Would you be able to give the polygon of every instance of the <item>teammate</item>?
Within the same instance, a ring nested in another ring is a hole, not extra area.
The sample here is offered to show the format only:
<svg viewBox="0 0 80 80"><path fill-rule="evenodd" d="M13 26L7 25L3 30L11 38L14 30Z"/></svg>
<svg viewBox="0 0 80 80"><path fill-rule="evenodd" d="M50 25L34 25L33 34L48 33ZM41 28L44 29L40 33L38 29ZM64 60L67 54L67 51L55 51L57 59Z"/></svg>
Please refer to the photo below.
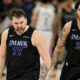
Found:
<svg viewBox="0 0 80 80"><path fill-rule="evenodd" d="M54 32L55 34L58 34L57 36L58 39L59 35L61 33L62 29L67 22L72 21L73 19L75 19L75 12L74 12L74 9L72 7L73 0L64 0L64 3L65 4L64 7L61 9L61 11L59 11L59 13L58 13L58 18L55 18L55 26L54 27L55 29L53 29L52 40L51 40L51 47L53 49L52 52L54 52L55 46L56 45L57 39L55 38ZM65 47L64 48L62 48L62 52L63 52L63 54L59 55L59 59L58 62L56 63L56 69L58 67L58 65L62 65L64 61L64 59L66 55L66 50L65 50ZM56 30L58 30L57 32ZM56 20L57 19L57 20ZM54 43L55 43L55 44ZM64 52L65 51L65 52ZM63 59L63 60L62 59ZM62 61L61 60L62 60Z"/></svg>
<svg viewBox="0 0 80 80"><path fill-rule="evenodd" d="M48 71L49 66L51 61L50 58L46 44L40 32L31 27L27 25L27 21L24 11L20 9L15 9L13 10L12 10L11 14L12 26L8 29L6 29L2 34L1 41L1 45L0 62L0 80L2 79L2 73L5 66L5 62L6 62L7 68L7 80L39 80L40 67L40 63L39 59L40 60L39 56L41 56L44 62L44 66L46 70ZM47 73L43 75L42 76L40 79L41 80L45 80L45 78L47 74L48 73L46 72Z"/></svg>
<svg viewBox="0 0 80 80"><path fill-rule="evenodd" d="M60 78L60 80L80 80L80 1L78 0L75 5L76 19L74 19L71 21L65 24L65 26L63 28L61 36L60 36L56 47L54 52L54 56L52 60L52 68L49 73L50 76L53 77L54 77L54 71L53 74L51 70L55 71L54 70L54 65L55 65L57 61L57 57L58 59L60 54L61 54L60 52L61 48L63 48L65 44L66 46L67 54L64 65L62 71Z"/></svg>

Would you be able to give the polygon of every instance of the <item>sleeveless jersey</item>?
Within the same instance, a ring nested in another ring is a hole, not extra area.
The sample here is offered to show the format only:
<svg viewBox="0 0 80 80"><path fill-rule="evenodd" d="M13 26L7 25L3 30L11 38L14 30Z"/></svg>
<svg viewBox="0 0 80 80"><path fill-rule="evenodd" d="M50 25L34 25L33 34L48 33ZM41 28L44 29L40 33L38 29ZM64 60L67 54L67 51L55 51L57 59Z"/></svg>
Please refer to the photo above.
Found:
<svg viewBox="0 0 80 80"><path fill-rule="evenodd" d="M29 26L28 30L21 35L18 35L15 31L13 27L9 28L9 29L7 41L7 61L6 59L7 63L6 61L7 65L7 80L38 80L39 78L40 67L39 54L37 48L32 45L31 38L33 33L35 29L34 29L30 27Z"/></svg>
<svg viewBox="0 0 80 80"><path fill-rule="evenodd" d="M61 21L62 25L62 29L64 27L65 23L66 23L73 20L74 18L75 20L75 15L74 10L73 10L69 12L67 12L67 11L63 9L62 12L62 23Z"/></svg>
<svg viewBox="0 0 80 80"><path fill-rule="evenodd" d="M66 45L67 52L66 61L72 64L79 65L80 65L80 30L77 25L77 20L75 18L72 22L72 24L70 32L67 38L67 44L66 42L67 46Z"/></svg>
<svg viewBox="0 0 80 80"><path fill-rule="evenodd" d="M55 10L53 6L49 5L48 4L47 8L42 6L38 7L39 15L36 26L37 29L42 30L51 30L52 28L52 26L54 18L54 12Z"/></svg>

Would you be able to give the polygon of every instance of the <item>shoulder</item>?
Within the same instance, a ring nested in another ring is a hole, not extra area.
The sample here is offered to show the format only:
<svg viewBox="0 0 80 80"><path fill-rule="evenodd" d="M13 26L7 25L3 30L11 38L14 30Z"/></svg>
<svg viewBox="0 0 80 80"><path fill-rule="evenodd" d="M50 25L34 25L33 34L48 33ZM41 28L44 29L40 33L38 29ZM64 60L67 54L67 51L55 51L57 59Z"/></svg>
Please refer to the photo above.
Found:
<svg viewBox="0 0 80 80"><path fill-rule="evenodd" d="M64 25L63 30L64 32L64 29L66 33L69 33L71 29L72 21L68 22Z"/></svg>
<svg viewBox="0 0 80 80"><path fill-rule="evenodd" d="M34 38L42 36L42 32L38 30L34 30L33 35L33 37L36 37Z"/></svg>
<svg viewBox="0 0 80 80"><path fill-rule="evenodd" d="M40 12L41 8L41 6L36 6L33 10L34 14L36 11L36 13Z"/></svg>
<svg viewBox="0 0 80 80"><path fill-rule="evenodd" d="M68 22L64 25L64 28L70 28L72 24L72 21Z"/></svg>
<svg viewBox="0 0 80 80"><path fill-rule="evenodd" d="M5 30L2 32L2 38L3 38L7 39L9 28Z"/></svg>
<svg viewBox="0 0 80 80"><path fill-rule="evenodd" d="M7 36L9 29L9 28L5 30L4 30L2 34L6 34Z"/></svg>
<svg viewBox="0 0 80 80"><path fill-rule="evenodd" d="M33 33L32 38L32 43L35 47L35 45L40 43L42 41L43 37L42 32L37 30L36 29Z"/></svg>

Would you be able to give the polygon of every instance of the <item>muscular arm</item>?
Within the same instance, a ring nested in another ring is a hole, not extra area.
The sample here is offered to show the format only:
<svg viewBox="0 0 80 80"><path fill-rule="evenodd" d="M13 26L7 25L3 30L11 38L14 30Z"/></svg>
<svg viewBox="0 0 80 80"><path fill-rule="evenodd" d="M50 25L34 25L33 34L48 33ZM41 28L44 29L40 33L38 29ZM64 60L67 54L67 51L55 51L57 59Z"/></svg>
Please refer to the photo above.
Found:
<svg viewBox="0 0 80 80"><path fill-rule="evenodd" d="M51 51L55 46L55 43L56 39L58 36L58 32L60 25L59 27L60 23L60 16L58 12L56 15L55 13L55 15L52 28L52 36L50 46Z"/></svg>
<svg viewBox="0 0 80 80"><path fill-rule="evenodd" d="M1 80L3 71L5 66L6 54L6 44L7 34L8 30L4 31L2 34L1 41L1 45L0 58L0 80Z"/></svg>
<svg viewBox="0 0 80 80"><path fill-rule="evenodd" d="M52 61L51 66L55 66L55 65L57 61L58 55L62 54L61 49L64 47L65 43L66 40L71 28L71 22L67 22L69 23L66 23L64 27L58 40L57 45L55 49L52 57Z"/></svg>
<svg viewBox="0 0 80 80"><path fill-rule="evenodd" d="M32 27L36 27L38 16L39 18L39 10L34 10L32 15L31 24Z"/></svg>
<svg viewBox="0 0 80 80"><path fill-rule="evenodd" d="M33 39L32 39L34 46L36 46L39 52L39 53L43 60L43 63L41 71L40 80L45 80L45 79L47 75L47 73L49 69L51 62L51 60L49 54L49 49L48 49L46 44L47 44L43 37L42 36L42 35L39 31L35 31L33 34Z"/></svg>

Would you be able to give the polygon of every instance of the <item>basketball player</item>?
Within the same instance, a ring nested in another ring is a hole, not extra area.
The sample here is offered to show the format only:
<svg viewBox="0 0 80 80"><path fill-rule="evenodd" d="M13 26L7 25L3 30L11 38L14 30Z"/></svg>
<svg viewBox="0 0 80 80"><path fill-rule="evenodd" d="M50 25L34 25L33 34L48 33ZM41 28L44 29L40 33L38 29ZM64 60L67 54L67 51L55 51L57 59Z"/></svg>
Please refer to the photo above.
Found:
<svg viewBox="0 0 80 80"><path fill-rule="evenodd" d="M2 74L5 64L6 61L7 69L7 80L39 80L40 67L40 63L39 59L40 60L39 56L41 56L44 62L45 68L48 72L48 70L51 60L50 62L50 58L46 44L40 32L31 27L27 25L27 21L24 11L20 9L16 9L12 10L11 14L12 26L8 29L6 29L2 34L1 41L1 45L0 62L0 80L2 79ZM44 74L42 78L44 79L42 80L45 80L45 78L47 74L47 71L46 74ZM45 72L44 70L43 72ZM43 79L40 79L41 80Z"/></svg>
<svg viewBox="0 0 80 80"><path fill-rule="evenodd" d="M73 8L72 7L73 0L64 0L64 7L60 9L62 10L58 12L57 18L55 18L55 23L54 21L55 24L53 28L56 28L52 30L54 31L51 32L53 32L52 37L51 43L52 53L54 52L55 46L56 46L59 35L61 33L62 29L66 23L73 20L74 18L75 20L75 12ZM62 52L63 52L60 56L59 54L59 59L57 61L55 68L58 68L59 65L62 66L65 59L66 53L65 46L63 49L62 47ZM56 36L58 37L55 37L55 35L56 33L57 35ZM59 6L58 5L58 7L59 7ZM57 31L56 32L56 30L57 30Z"/></svg>
<svg viewBox="0 0 80 80"><path fill-rule="evenodd" d="M49 73L49 76L54 77L54 71L53 74L51 70L55 71L54 70L54 66L57 61L56 58L58 58L61 53L60 52L61 48L65 46L63 45L66 45L67 54L64 65L62 71L60 78L60 80L80 80L80 1L78 0L75 5L76 19L74 19L71 21L65 24L64 28L63 28L61 36L60 36L56 47L54 52L54 56L52 60L52 68Z"/></svg>

